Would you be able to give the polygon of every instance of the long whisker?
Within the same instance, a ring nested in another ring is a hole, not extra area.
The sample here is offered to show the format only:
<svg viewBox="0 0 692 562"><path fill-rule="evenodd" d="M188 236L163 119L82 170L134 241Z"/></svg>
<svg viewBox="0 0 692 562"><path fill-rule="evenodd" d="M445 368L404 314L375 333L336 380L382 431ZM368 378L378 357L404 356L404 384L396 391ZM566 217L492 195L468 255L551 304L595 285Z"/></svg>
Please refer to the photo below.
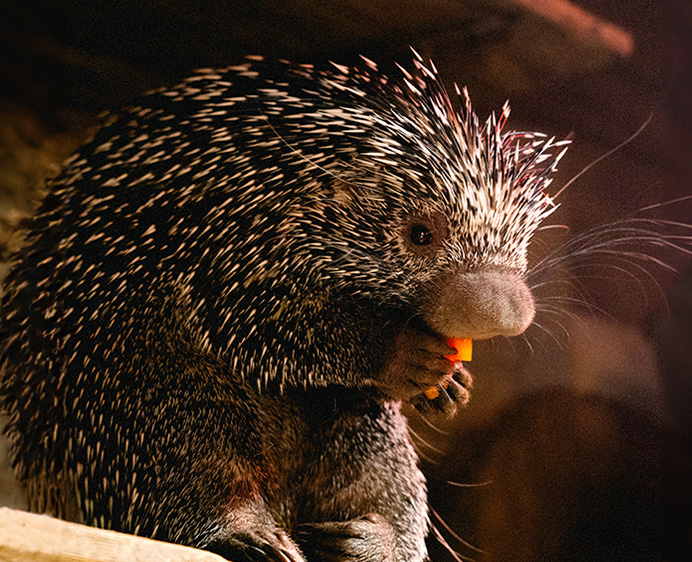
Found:
<svg viewBox="0 0 692 562"><path fill-rule="evenodd" d="M485 554L485 551L471 544L467 541L462 538L454 531L453 531L440 515L431 507L430 510L432 514L453 537L459 542L466 547L478 553Z"/></svg>
<svg viewBox="0 0 692 562"><path fill-rule="evenodd" d="M445 452L436 447L431 444L426 440L418 433L409 427L409 432L422 444L432 451L441 455L445 455Z"/></svg>
<svg viewBox="0 0 692 562"><path fill-rule="evenodd" d="M650 205L644 207L639 209L638 212L642 212L647 211L669 205L673 204L678 203L692 199L692 194L680 197L667 201Z"/></svg>
<svg viewBox="0 0 692 562"><path fill-rule="evenodd" d="M447 431L442 430L433 423L424 415L416 409L415 410L421 420L431 429L439 434L447 436L451 435L451 433Z"/></svg>
<svg viewBox="0 0 692 562"><path fill-rule="evenodd" d="M475 483L471 484L455 482L446 480L445 483L453 487L468 488L475 488L484 487L493 484L494 481L491 480L479 483Z"/></svg>
<svg viewBox="0 0 692 562"><path fill-rule="evenodd" d="M539 323L535 321L534 320L533 325L536 327L541 330L553 339L560 349L564 349L564 346L562 342L549 330Z"/></svg>
<svg viewBox="0 0 692 562"><path fill-rule="evenodd" d="M461 554L452 548L434 524L431 524L431 529L436 539L450 554L456 562L475 562L474 558L467 557Z"/></svg>
<svg viewBox="0 0 692 562"><path fill-rule="evenodd" d="M531 355L535 355L535 351L526 333L527 332L525 332L521 334L521 335L524 342L527 346Z"/></svg>
<svg viewBox="0 0 692 562"><path fill-rule="evenodd" d="M597 158L585 167L564 185L553 197L553 199L557 199L565 190L584 174L602 161L618 151L630 143L640 135L650 123L654 116L653 111L644 122L633 134L616 146Z"/></svg>

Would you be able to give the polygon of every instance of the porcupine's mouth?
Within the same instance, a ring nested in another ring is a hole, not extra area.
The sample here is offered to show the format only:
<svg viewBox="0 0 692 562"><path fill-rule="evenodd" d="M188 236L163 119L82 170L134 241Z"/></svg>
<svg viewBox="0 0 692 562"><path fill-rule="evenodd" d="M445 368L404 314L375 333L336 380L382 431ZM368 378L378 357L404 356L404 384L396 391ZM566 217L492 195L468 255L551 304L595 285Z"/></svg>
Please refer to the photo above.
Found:
<svg viewBox="0 0 692 562"><path fill-rule="evenodd" d="M451 348L451 355L443 355L453 362L458 361L471 361L471 355L472 337L456 335L451 336L446 335L433 328L425 319L418 318L414 321L410 321L409 326L419 331L429 338L436 340L441 344L445 344Z"/></svg>

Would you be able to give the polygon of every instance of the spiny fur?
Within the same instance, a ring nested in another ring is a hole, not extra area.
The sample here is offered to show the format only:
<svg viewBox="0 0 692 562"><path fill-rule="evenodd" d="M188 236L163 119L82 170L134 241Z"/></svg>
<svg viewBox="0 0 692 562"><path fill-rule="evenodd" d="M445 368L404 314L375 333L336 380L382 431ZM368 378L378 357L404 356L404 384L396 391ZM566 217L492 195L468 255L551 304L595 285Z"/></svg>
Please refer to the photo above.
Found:
<svg viewBox="0 0 692 562"><path fill-rule="evenodd" d="M537 134L503 131L509 108L480 125L465 90L458 93L462 106L455 108L434 68L416 58L414 71L393 82L367 60L358 69L335 65L327 69L258 60L219 70L203 70L175 87L161 89L113 117L52 184L8 279L3 305L2 397L18 475L34 487L34 509L65 512L62 487L76 483L78 508L87 522L108 528L129 497L131 513L119 513L127 530L157 535L149 520L166 515L135 499L148 483L134 473L148 429L131 413L169 384L173 393L185 392L173 378L141 371L151 353L161 354L161 372L206 372L210 392L224 394L225 377L241 377L249 392L278 392L332 385L361 388L372 376L372 348L358 322L381 309L415 310L423 284L439 270L459 263L470 270L490 265L524 272L528 239L555 206L545 191L564 144ZM439 256L418 260L402 243L400 234L408 217L444 213L450 233ZM166 431L175 434L176 419L167 419L171 405L151 405ZM164 537L202 544L215 528L199 528L194 540L170 531ZM129 474L106 468L114 457L132 457ZM236 395L227 399L253 417L260 414ZM103 509L118 488L120 507ZM353 335L348 347L338 338L345 333ZM108 400L110 420L98 406ZM84 437L91 427L102 440ZM147 524L139 515L147 509Z"/></svg>

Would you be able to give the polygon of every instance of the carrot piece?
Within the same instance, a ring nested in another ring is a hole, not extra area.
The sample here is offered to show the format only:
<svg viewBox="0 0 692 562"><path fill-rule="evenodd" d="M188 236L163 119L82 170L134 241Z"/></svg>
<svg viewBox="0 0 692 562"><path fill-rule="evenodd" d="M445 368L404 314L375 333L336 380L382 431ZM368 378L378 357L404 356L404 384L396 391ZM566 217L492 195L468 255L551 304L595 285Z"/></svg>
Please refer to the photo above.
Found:
<svg viewBox="0 0 692 562"><path fill-rule="evenodd" d="M428 399L433 400L438 397L440 393L439 392L438 388L436 386L432 386L427 389L423 392Z"/></svg>
<svg viewBox="0 0 692 562"><path fill-rule="evenodd" d="M453 362L458 361L471 361L472 357L472 340L468 338L450 338L447 343L456 349L458 353L451 355L445 357Z"/></svg>

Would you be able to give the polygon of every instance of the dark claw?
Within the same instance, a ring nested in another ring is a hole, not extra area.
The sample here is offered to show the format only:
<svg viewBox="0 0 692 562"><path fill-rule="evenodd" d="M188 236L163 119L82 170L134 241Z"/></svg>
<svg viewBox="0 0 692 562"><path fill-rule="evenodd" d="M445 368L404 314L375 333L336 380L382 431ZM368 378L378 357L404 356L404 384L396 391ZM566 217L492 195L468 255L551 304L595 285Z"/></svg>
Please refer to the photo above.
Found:
<svg viewBox="0 0 692 562"><path fill-rule="evenodd" d="M450 382L447 388L441 386L438 388L439 392L439 396L436 400L437 404L437 408L444 414L450 416L454 415L457 409L457 405L448 391L449 387L453 385L455 381L450 381Z"/></svg>
<svg viewBox="0 0 692 562"><path fill-rule="evenodd" d="M305 562L304 558L286 535L281 532L274 535L268 534L263 538L258 535L242 534L224 538L206 546L205 550L213 552L235 562Z"/></svg>
<svg viewBox="0 0 692 562"><path fill-rule="evenodd" d="M307 556L308 560L318 560L322 562L342 562L346 560L366 560L376 562L384 562L393 559L395 550L394 530L379 514L371 514L360 518L344 522L331 522L300 526L298 530L298 540Z"/></svg>
<svg viewBox="0 0 692 562"><path fill-rule="evenodd" d="M447 416L453 416L456 412L459 406L464 406L468 403L472 386L472 376L463 366L461 362L454 363L454 371L453 376L445 379L443 383L435 386L438 392L438 396L432 399L428 398L424 393L419 395L412 400L412 403L420 413L426 413L433 410L440 412Z"/></svg>
<svg viewBox="0 0 692 562"><path fill-rule="evenodd" d="M276 558L277 562L303 562L302 559L298 559L294 557L291 553L287 551L282 548L278 548L272 547L272 551Z"/></svg>
<svg viewBox="0 0 692 562"><path fill-rule="evenodd" d="M419 394L419 395L413 398L410 404L417 409L421 414L425 414L432 411L434 406L433 407L434 401L429 399L423 394Z"/></svg>
<svg viewBox="0 0 692 562"><path fill-rule="evenodd" d="M473 386L473 380L472 376L468 370L464 367L462 362L459 361L454 363L454 373L453 378L464 388L469 392Z"/></svg>

